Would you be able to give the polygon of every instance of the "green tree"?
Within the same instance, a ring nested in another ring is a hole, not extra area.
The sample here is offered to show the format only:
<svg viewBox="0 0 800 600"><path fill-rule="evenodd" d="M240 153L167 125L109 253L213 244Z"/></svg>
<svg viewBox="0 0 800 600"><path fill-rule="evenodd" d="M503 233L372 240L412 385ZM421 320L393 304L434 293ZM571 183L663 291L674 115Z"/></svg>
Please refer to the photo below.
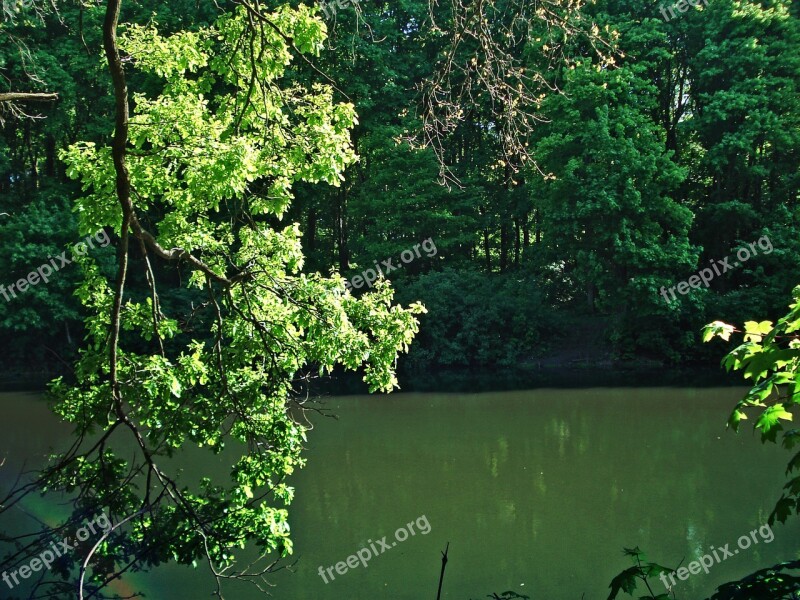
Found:
<svg viewBox="0 0 800 600"><path fill-rule="evenodd" d="M12 509L25 495L42 490L65 493L75 500L72 518L54 533L64 530L90 512L105 510L121 525L68 566L77 571L79 598L94 596L119 574L173 560L186 565L207 560L221 585L231 577L258 583L291 548L286 508L294 494L284 479L304 463L301 453L308 428L305 405L294 389L306 369L364 368L364 379L372 390L391 391L397 383L393 367L416 333L420 304L406 309L392 304L393 291L385 284L357 299L344 290L342 277L304 274L299 226L281 223L297 181L339 183L344 167L355 159L348 138L355 119L353 105L333 102L331 88L321 83L306 88L291 79L291 64L301 54L316 56L324 45L324 26L309 8L281 6L270 12L249 2L222 14L213 25L163 36L154 25L129 24L118 42L119 0L108 0L104 20L104 45L114 87L115 131L111 148L80 141L63 154L70 176L80 179L85 193L76 204L82 234L104 228L117 234L117 270L109 279L89 256L82 261L84 277L77 293L86 310L87 339L76 367L77 382L59 379L51 386L58 414L76 427L76 443L35 481L16 490L1 502L3 512ZM228 481L188 481L170 471L169 458L195 447L217 454L228 448L234 461ZM140 72L162 80L158 93L134 93L135 111L129 116L127 82L118 44ZM180 277L193 299L176 314L166 314L160 294ZM264 562L228 575L238 550L251 543L257 547ZM48 545L50 532L29 539L4 565L13 565ZM126 287L136 270L146 283L145 291ZM74 594L75 584L64 581L48 590ZM161 277L153 265L160 264L172 273ZM126 450L132 442L137 451L132 458Z"/></svg>
<svg viewBox="0 0 800 600"><path fill-rule="evenodd" d="M757 2L742 0L725 0L709 4L696 21L697 27L690 38L693 49L691 91L693 102L692 124L705 151L698 167L707 180L705 191L706 200L698 209L698 230L709 258L725 256L738 240L752 240L755 233L768 222L775 223L785 219L780 207L796 210L800 157L796 151L800 141L800 97L797 86L800 79L800 31L797 17L791 13L792 3L784 0Z"/></svg>
<svg viewBox="0 0 800 600"><path fill-rule="evenodd" d="M543 169L553 174L536 187L541 198L546 259L564 280L572 282L572 296L585 298L587 309L613 313L617 318L624 351L640 347L659 347L661 340L631 337L630 332L637 319L666 318L670 308L658 292L681 272L695 266L698 254L687 239L693 215L672 198L684 175L665 148L663 133L648 115L654 96L651 84L637 75L635 66L603 71L590 63L583 63L566 75L566 95L552 97L549 113L552 119L536 149Z"/></svg>

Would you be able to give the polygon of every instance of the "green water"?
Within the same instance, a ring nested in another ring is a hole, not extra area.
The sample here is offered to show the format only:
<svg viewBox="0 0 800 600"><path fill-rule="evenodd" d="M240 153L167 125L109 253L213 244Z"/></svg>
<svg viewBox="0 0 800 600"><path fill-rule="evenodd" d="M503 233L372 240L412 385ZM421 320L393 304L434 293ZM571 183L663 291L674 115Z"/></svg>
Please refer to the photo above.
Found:
<svg viewBox="0 0 800 600"><path fill-rule="evenodd" d="M476 394L401 394L386 396L333 398L327 403L340 420L318 419L307 448L308 467L293 478L297 498L291 509L296 565L271 577L273 598L289 600L368 599L435 599L442 548L451 543L443 598L465 600L511 589L540 600L606 599L611 578L629 565L621 549L639 545L651 559L666 565L688 564L716 546L736 548L737 539L763 524L779 494L790 453L772 445L764 447L749 430L737 436L723 428L727 414L743 390L734 388L706 389L614 389L546 390ZM27 457L31 465L50 446L65 442L67 430L55 422L35 395L0 394L3 433L0 454L8 458L0 482L6 487L14 467ZM771 544L763 541L680 583L676 589L680 600L702 599L717 585L785 559L800 558L800 521L776 526ZM194 600L209 596L212 588L207 568L190 569L168 566L145 576L134 576L127 583L157 600ZM394 543L396 530L424 515L431 528L428 534L417 533L369 561L325 584L317 569L332 567L383 536ZM249 600L263 597L250 587L231 586L228 600ZM220 461L186 465L188 473L223 473ZM30 506L39 515L48 507ZM655 593L665 591L656 580Z"/></svg>

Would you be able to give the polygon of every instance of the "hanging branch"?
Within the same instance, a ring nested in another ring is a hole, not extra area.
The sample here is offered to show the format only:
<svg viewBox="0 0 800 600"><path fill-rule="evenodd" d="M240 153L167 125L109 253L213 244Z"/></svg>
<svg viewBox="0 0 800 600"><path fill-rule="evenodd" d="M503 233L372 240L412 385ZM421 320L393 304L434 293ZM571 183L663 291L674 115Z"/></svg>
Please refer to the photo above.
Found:
<svg viewBox="0 0 800 600"><path fill-rule="evenodd" d="M432 148L439 160L441 180L459 184L449 167L446 150L450 138L470 114L481 113L485 130L496 137L505 164L514 172L527 165L536 165L527 143L537 125L547 120L539 110L546 95L561 93L551 71L568 63L568 47L582 40L594 52L601 65L613 65L613 48L601 36L597 26L587 20L582 12L583 2L570 0L510 0L501 4L484 0L451 0L448 10L440 10L439 0L430 0L429 23L431 31L443 37L443 44L432 74L419 85L420 101L418 112L421 122L420 130L405 139L413 146Z"/></svg>

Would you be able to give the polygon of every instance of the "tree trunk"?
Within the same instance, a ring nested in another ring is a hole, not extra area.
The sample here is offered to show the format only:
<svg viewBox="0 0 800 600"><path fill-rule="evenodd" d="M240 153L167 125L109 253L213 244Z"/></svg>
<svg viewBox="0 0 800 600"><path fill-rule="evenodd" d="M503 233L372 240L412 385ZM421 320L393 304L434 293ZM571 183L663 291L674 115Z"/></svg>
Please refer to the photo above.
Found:
<svg viewBox="0 0 800 600"><path fill-rule="evenodd" d="M531 242L530 237L530 212L526 212L523 219L523 247L528 248Z"/></svg>
<svg viewBox="0 0 800 600"><path fill-rule="evenodd" d="M490 242L490 237L488 229L484 229L483 232L484 252L485 256L487 274L492 272L491 258L490 249L491 251Z"/></svg>
<svg viewBox="0 0 800 600"><path fill-rule="evenodd" d="M348 245L347 214L347 193L345 186L341 186L338 196L338 201L336 207L336 236L338 256L339 268L341 272L349 270L349 252Z"/></svg>
<svg viewBox="0 0 800 600"><path fill-rule="evenodd" d="M54 178L56 177L56 142L54 136L48 133L45 137L45 174L47 177Z"/></svg>
<svg viewBox="0 0 800 600"><path fill-rule="evenodd" d="M33 190L38 188L38 172L37 157L32 140L31 123L28 119L25 124L24 137L24 142L28 157L31 173L31 181Z"/></svg>
<svg viewBox="0 0 800 600"><path fill-rule="evenodd" d="M500 272L505 272L508 267L509 243L509 226L508 221L504 219L501 225L500 238Z"/></svg>
<svg viewBox="0 0 800 600"><path fill-rule="evenodd" d="M316 248L317 218L317 212L316 208L312 206L309 210L307 220L307 227L306 231L307 241L307 247L309 254L314 252Z"/></svg>

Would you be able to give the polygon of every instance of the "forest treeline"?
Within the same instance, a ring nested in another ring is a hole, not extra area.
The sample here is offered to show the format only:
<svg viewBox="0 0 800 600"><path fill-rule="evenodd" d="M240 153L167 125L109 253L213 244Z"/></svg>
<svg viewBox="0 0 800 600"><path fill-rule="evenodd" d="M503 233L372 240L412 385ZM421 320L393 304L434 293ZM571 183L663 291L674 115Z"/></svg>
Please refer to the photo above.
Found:
<svg viewBox="0 0 800 600"><path fill-rule="evenodd" d="M293 64L289 75L301 82L332 81L337 101L353 103L358 120L351 137L358 160L348 168L340 185L297 183L288 213L274 225L300 224L307 272L337 270L350 281L390 259L394 267L389 274L402 304L418 300L428 308L407 364L422 367L510 366L597 341L609 359L643 359L674 363L719 359L719 347L700 347L700 327L715 318L732 323L782 314L800 275L798 192L800 177L800 6L789 0L710 0L665 21L656 2L601 0L581 8L595 36L573 36L537 20L535 3L524 32L501 48L515 68L535 74L541 93L534 96L495 93L509 82L489 71L505 64L475 34L455 43L437 24L450 5L419 0L380 2L361 0L325 12L329 37L318 59ZM62 160L64 150L79 140L109 146L115 107L101 49L102 10L90 3L64 2L57 13L20 9L3 15L0 49L0 91L56 92L57 102L24 106L31 119L6 114L0 137L0 214L0 284L10 285L80 241L74 203L82 191ZM82 274L66 267L50 280L0 304L0 339L5 365L54 369L69 362L83 336L80 305L72 293ZM143 0L124 7L122 22L156 22L162 32L199 30L217 18L213 2ZM697 286L691 277L765 238L773 247ZM439 88L460 96L445 127L430 129L431 107L448 102L425 87L439 76ZM475 29L514 35L515 23L502 27L505 2L495 2L488 14L475 11ZM131 70L131 89L157 92L158 80ZM156 265L158 278L185 279L186 269ZM188 299L178 287L161 299L166 308ZM440 68L443 50L452 51L452 69L442 81ZM113 271L113 247L91 252ZM401 258L427 240L438 252ZM133 275L128 288L146 294L146 278ZM509 131L519 112L528 127ZM663 292L688 281L671 296ZM190 332L191 314L180 325Z"/></svg>

